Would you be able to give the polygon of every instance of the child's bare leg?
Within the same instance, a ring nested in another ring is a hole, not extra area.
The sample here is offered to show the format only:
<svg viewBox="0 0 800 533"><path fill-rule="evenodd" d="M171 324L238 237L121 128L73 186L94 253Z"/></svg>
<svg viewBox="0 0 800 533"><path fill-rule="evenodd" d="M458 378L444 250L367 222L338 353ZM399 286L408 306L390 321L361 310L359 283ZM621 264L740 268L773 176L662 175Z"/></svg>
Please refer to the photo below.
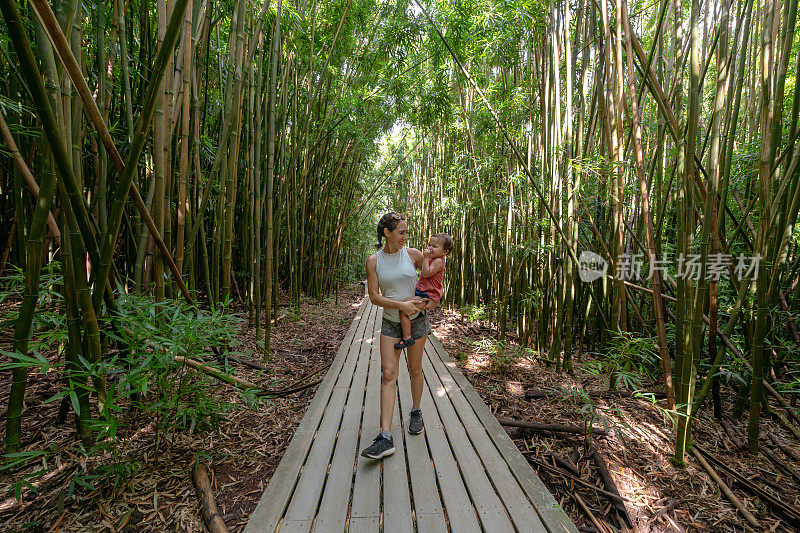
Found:
<svg viewBox="0 0 800 533"><path fill-rule="evenodd" d="M402 332L402 339L407 339L411 337L411 322L409 318L405 312L401 311L399 313Z"/></svg>
<svg viewBox="0 0 800 533"><path fill-rule="evenodd" d="M407 314L402 311L399 312L400 317L402 333L402 339L409 339L411 336L411 323L410 319ZM410 301L414 302L418 309L422 309L426 301L417 296L412 296L404 301Z"/></svg>
<svg viewBox="0 0 800 533"><path fill-rule="evenodd" d="M400 350L414 344L411 334L411 321L407 314L402 311L399 311L399 315L401 326L401 333L402 337L399 342L394 345L395 349ZM414 302L416 307L420 309L424 308L426 301L416 296L412 296L405 301L410 301Z"/></svg>

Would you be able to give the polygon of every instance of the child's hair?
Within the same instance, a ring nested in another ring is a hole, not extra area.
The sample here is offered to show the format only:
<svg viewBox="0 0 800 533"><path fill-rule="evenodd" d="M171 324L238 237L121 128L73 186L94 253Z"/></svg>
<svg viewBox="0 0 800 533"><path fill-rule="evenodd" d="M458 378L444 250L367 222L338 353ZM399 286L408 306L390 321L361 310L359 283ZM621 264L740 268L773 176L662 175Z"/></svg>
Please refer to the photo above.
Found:
<svg viewBox="0 0 800 533"><path fill-rule="evenodd" d="M441 242L442 246L448 255L451 251L453 246L453 241L452 237L448 234L444 233L436 233L431 236L437 239Z"/></svg>
<svg viewBox="0 0 800 533"><path fill-rule="evenodd" d="M405 220L404 216L398 213L392 211L387 213L382 216L377 226L377 243L374 245L377 250L383 246L382 241L384 237L383 229L387 229L391 232L395 230L400 221Z"/></svg>

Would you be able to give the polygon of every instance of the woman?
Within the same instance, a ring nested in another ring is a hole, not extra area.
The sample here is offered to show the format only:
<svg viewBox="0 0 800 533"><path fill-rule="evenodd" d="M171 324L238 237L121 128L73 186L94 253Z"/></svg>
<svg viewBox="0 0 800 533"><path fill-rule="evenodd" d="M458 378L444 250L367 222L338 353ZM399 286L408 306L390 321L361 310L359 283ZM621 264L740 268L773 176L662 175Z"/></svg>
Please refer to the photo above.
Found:
<svg viewBox="0 0 800 533"><path fill-rule="evenodd" d="M412 337L416 342L407 348L408 367L411 381L412 405L408 426L411 435L420 434L423 430L422 414L419 407L423 388L422 357L427 335L431 330L425 313L418 310L414 302L405 300L413 295L418 280L416 270L422 266L423 254L420 250L404 247L409 227L403 216L391 211L380 219L377 229L378 242L375 247L380 249L366 261L368 294L372 303L384 308L380 340L381 369L382 373L380 396L380 414L381 431L372 444L362 451L362 456L374 459L379 459L392 454L395 450L390 431L396 392L396 380L398 373L400 351L393 347L402 336L399 311L407 313L412 323ZM431 301L426 308L432 308L437 304Z"/></svg>

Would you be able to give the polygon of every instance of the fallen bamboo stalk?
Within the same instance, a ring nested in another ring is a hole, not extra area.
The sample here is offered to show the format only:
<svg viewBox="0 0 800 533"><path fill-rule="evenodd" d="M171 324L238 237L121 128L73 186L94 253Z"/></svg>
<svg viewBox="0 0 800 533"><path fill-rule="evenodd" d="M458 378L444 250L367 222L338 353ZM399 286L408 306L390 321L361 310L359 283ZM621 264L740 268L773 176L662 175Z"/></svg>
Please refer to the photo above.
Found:
<svg viewBox="0 0 800 533"><path fill-rule="evenodd" d="M282 396L302 391L317 385L321 383L325 378L321 378L314 381L301 385L294 387L272 391L270 390L265 390L257 395L262 395L273 396Z"/></svg>
<svg viewBox="0 0 800 533"><path fill-rule="evenodd" d="M608 430L586 425L583 427L540 423L521 421L513 419L497 417L498 422L503 426L512 427L517 427L531 429L535 431L544 431L576 434L583 435L588 433L602 435L608 435Z"/></svg>
<svg viewBox="0 0 800 533"><path fill-rule="evenodd" d="M728 435L730 439L733 443L737 449L741 449L745 447L745 441L728 420L723 418L721 424L724 430Z"/></svg>
<svg viewBox="0 0 800 533"><path fill-rule="evenodd" d="M586 440L589 446L590 453L597 467L598 471L605 486L608 491L620 497L620 499L614 499L612 501L621 519L623 518L632 528L634 523L630 516L626 507L621 500L621 496L614 480L609 471L605 461L589 437L587 435Z"/></svg>
<svg viewBox="0 0 800 533"><path fill-rule="evenodd" d="M608 531L604 526L596 517L577 493L573 491L570 493L576 501L580 507L590 520L592 524L596 527L598 531L602 533Z"/></svg>
<svg viewBox="0 0 800 533"><path fill-rule="evenodd" d="M580 393L585 393L591 397L610 398L620 397L624 398L633 397L637 398L641 397L646 399L646 397L651 395L657 399L664 399L667 397L666 393L653 391L597 391L592 390L588 391L577 391ZM535 399L547 397L553 395L567 395L570 391L560 390L549 391L535 390L525 390L525 397L528 399Z"/></svg>
<svg viewBox="0 0 800 533"><path fill-rule="evenodd" d="M607 496L613 500L627 501L627 499L618 494L615 494L571 474L563 470L548 464L528 455L535 452L526 452L520 452L527 456L528 461L546 469L557 475L560 475L578 483L599 493Z"/></svg>
<svg viewBox="0 0 800 533"><path fill-rule="evenodd" d="M53 487L56 487L66 480L74 472L78 470L79 465L75 464L62 464L62 465L47 473L37 480L25 484L21 491L19 499L13 495L1 501L0 502L0 515L16 510L23 505L27 505L32 499L40 495L45 494Z"/></svg>
<svg viewBox="0 0 800 533"><path fill-rule="evenodd" d="M267 367L254 362L248 359L230 355L228 355L228 359L232 360L241 364L248 367L259 370L269 371L270 369Z"/></svg>
<svg viewBox="0 0 800 533"><path fill-rule="evenodd" d="M798 424L800 424L800 415L792 408L787 400L764 379L764 386L769 393L794 420Z"/></svg>
<svg viewBox="0 0 800 533"><path fill-rule="evenodd" d="M233 375L227 374L208 365L205 365L192 359L181 356L175 356L174 359L178 362L184 364L201 371L218 379L219 380L235 386L242 389L251 389L264 390L263 388L253 383Z"/></svg>
<svg viewBox="0 0 800 533"><path fill-rule="evenodd" d="M771 413L774 417L778 419L779 423L788 431L794 435L800 441L800 428L792 423L780 412L772 408Z"/></svg>
<svg viewBox="0 0 800 533"><path fill-rule="evenodd" d="M256 384L233 375L227 374L213 367L198 362L192 359L181 356L175 356L174 359L178 362L189 366L195 369L203 372L223 382L243 390L255 390L257 395L262 396L283 396L304 390L320 383L322 379L317 380L302 385L281 389L266 389Z"/></svg>
<svg viewBox="0 0 800 533"><path fill-rule="evenodd" d="M294 382L287 387L288 388L293 387L298 385L310 377L317 374L322 371L327 369L331 366L332 362L329 362L311 371L304 374Z"/></svg>
<svg viewBox="0 0 800 533"><path fill-rule="evenodd" d="M696 449L700 452L718 467L740 483L742 487L748 490L778 510L791 519L790 522L796 526L800 524L800 509L795 508L772 496L767 492L755 485L749 480L717 459L706 450L695 443L692 449Z"/></svg>
<svg viewBox="0 0 800 533"><path fill-rule="evenodd" d="M208 471L204 464L199 463L193 471L192 477L201 506L201 510L205 527L211 533L228 533L228 529L219 512L208 475Z"/></svg>
<svg viewBox="0 0 800 533"><path fill-rule="evenodd" d="M676 499L671 499L668 504L652 515L649 519L650 523L661 516L673 510L678 506L680 502Z"/></svg>
<svg viewBox="0 0 800 533"><path fill-rule="evenodd" d="M735 496L731 490L719 476L698 450L696 446L692 446L691 451L698 461L708 474L718 485L725 495L742 514L750 525L757 529L761 528L760 524L752 514L747 510L739 499Z"/></svg>
<svg viewBox="0 0 800 533"><path fill-rule="evenodd" d="M787 475L794 479L796 482L800 483L800 474L792 468L787 464L782 461L769 450L765 447L761 446L759 451L782 472Z"/></svg>
<svg viewBox="0 0 800 533"><path fill-rule="evenodd" d="M577 466L568 459L563 458L553 452L551 455L554 461L563 469L567 470L572 474L576 476L580 477L581 473Z"/></svg>
<svg viewBox="0 0 800 533"><path fill-rule="evenodd" d="M779 448L786 456L792 458L800 463L800 456L794 451L790 448L787 447L778 440L772 433L768 432L767 435L772 440L773 444Z"/></svg>

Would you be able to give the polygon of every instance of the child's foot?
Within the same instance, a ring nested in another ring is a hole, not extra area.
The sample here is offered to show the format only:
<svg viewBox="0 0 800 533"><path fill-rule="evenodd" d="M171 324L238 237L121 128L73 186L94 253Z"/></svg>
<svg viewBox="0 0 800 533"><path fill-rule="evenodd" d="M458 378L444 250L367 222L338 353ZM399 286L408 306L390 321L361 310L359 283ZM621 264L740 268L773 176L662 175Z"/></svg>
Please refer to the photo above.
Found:
<svg viewBox="0 0 800 533"><path fill-rule="evenodd" d="M394 344L394 348L397 350L401 350L415 344L415 340L413 338L410 338L406 339L402 339L398 342Z"/></svg>

